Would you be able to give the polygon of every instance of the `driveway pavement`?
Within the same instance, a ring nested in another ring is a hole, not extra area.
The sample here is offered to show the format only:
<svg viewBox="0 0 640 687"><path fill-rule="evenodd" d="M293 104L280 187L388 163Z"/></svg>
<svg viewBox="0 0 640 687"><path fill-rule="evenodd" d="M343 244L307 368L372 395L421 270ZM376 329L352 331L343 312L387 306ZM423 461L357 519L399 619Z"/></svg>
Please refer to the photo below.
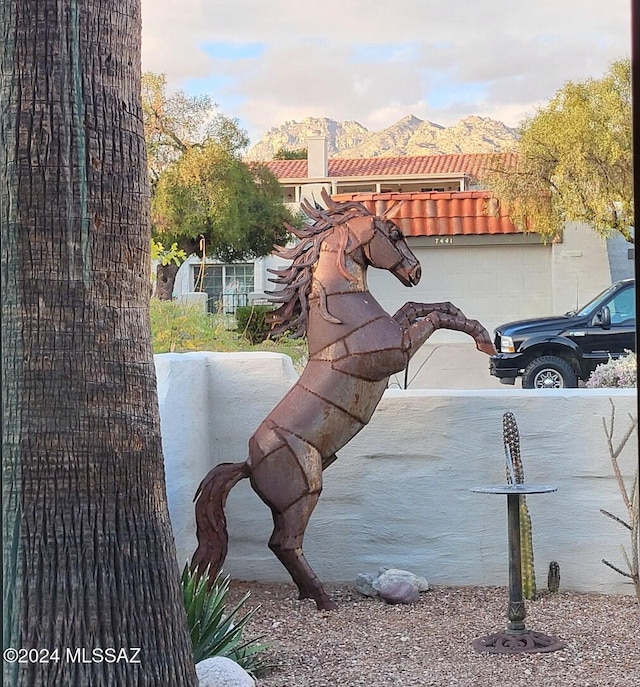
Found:
<svg viewBox="0 0 640 687"><path fill-rule="evenodd" d="M407 389L510 389L521 388L520 380L516 381L515 387L501 384L498 379L489 374L489 357L476 349L474 344L459 343L424 344L409 364ZM390 388L405 388L405 374L401 373L391 378L389 384Z"/></svg>

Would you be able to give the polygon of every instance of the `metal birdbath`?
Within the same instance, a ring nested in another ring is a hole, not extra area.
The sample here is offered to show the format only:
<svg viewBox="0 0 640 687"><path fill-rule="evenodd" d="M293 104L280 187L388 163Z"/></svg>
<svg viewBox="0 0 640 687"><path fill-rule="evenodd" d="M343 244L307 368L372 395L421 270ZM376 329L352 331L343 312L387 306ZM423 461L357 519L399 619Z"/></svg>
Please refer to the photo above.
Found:
<svg viewBox="0 0 640 687"><path fill-rule="evenodd" d="M558 488L546 485L535 485L523 483L485 486L471 489L472 493L507 494L509 562L509 600L507 614L509 621L507 628L503 631L476 639L473 643L474 649L479 652L514 654L519 653L534 653L555 651L564 647L564 643L557 638L538 632L526 629L524 620L526 616L525 602L523 598L520 529L520 497L527 494L555 492Z"/></svg>

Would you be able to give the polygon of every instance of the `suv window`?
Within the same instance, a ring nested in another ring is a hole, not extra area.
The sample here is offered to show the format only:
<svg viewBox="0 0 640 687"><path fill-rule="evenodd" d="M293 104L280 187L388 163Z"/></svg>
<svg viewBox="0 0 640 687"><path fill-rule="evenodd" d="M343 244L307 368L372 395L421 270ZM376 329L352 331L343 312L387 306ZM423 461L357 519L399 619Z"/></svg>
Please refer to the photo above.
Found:
<svg viewBox="0 0 640 687"><path fill-rule="evenodd" d="M570 313L579 316L588 315L592 310L596 310L604 304L605 304L610 293L616 289L615 283L606 290L598 295L588 303L577 311Z"/></svg>
<svg viewBox="0 0 640 687"><path fill-rule="evenodd" d="M610 311L612 324L619 324L635 317L635 287L624 290L617 294L608 304Z"/></svg>

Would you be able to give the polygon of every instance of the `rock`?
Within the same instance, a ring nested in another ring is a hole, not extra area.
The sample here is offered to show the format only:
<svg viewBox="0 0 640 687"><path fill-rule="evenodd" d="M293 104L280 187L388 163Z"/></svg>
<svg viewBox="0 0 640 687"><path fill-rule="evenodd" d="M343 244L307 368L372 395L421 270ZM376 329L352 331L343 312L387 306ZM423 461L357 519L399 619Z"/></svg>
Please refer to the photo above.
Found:
<svg viewBox="0 0 640 687"><path fill-rule="evenodd" d="M402 579L396 580L389 579L383 581L379 586L379 593L381 598L388 604L409 604L417 602L419 598L419 594L418 590L412 583Z"/></svg>
<svg viewBox="0 0 640 687"><path fill-rule="evenodd" d="M255 681L241 666L231 659L224 657L214 657L204 660L196 664L196 672L199 679L199 687L255 687Z"/></svg>
<svg viewBox="0 0 640 687"><path fill-rule="evenodd" d="M355 586L357 591L365 596L371 597L375 597L378 595L378 591L373 587L373 583L375 579L373 575L365 573L360 573L357 577Z"/></svg>
<svg viewBox="0 0 640 687"><path fill-rule="evenodd" d="M416 602L419 597L419 592L427 591L429 587L427 580L408 571L399 569L382 567L378 572L377 576L361 572L356 579L356 589L361 594L372 597L379 595L385 601L391 604L404 603L408 604Z"/></svg>
<svg viewBox="0 0 640 687"><path fill-rule="evenodd" d="M423 577L418 576L408 571L393 568L381 570L377 578L372 583L373 588L380 591L381 586L391 581L404 581L408 582L416 588L418 592L429 591L429 586L428 581Z"/></svg>

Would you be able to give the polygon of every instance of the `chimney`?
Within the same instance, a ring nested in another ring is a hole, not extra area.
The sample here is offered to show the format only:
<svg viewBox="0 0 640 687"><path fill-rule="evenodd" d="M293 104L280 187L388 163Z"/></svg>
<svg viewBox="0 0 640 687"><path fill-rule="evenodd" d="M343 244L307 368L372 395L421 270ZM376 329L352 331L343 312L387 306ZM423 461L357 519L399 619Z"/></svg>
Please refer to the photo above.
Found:
<svg viewBox="0 0 640 687"><path fill-rule="evenodd" d="M326 178L328 175L328 166L327 141L324 135L307 137L308 159L308 178Z"/></svg>

